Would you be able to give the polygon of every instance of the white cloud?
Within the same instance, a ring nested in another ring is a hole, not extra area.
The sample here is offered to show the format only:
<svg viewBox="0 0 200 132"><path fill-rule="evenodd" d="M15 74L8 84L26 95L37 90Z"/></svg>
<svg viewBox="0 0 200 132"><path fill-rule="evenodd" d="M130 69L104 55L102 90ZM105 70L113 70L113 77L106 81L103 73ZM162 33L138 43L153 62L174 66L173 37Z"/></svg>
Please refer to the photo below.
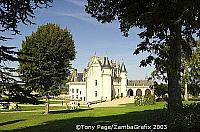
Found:
<svg viewBox="0 0 200 132"><path fill-rule="evenodd" d="M77 6L84 7L84 6L86 3L86 1L84 0L65 0L65 1L73 4Z"/></svg>
<svg viewBox="0 0 200 132"><path fill-rule="evenodd" d="M84 13L69 13L65 12L67 13L60 13L61 16L67 16L71 17L84 21L89 22L93 24L99 24L94 18L90 18L92 17L88 14Z"/></svg>

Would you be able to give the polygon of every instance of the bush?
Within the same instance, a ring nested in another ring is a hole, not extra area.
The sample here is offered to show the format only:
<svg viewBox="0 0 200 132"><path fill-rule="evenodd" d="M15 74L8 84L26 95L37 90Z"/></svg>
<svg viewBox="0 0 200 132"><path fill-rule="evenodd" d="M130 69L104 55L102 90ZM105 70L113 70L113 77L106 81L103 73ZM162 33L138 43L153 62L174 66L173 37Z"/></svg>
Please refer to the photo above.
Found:
<svg viewBox="0 0 200 132"><path fill-rule="evenodd" d="M169 128L173 131L177 130L186 131L199 131L200 129L200 104L198 103L194 103L189 105L184 105L182 109L181 109L175 113L169 113L168 120Z"/></svg>
<svg viewBox="0 0 200 132"><path fill-rule="evenodd" d="M143 96L139 96L135 98L135 105L139 106L146 105L151 105L155 104L155 96L153 95L147 95Z"/></svg>
<svg viewBox="0 0 200 132"><path fill-rule="evenodd" d="M144 105L143 102L143 96L137 96L135 99L134 105L135 104L136 106L140 106Z"/></svg>
<svg viewBox="0 0 200 132"><path fill-rule="evenodd" d="M153 95L148 95L144 96L144 103L143 101L144 105L151 105L155 104L155 96Z"/></svg>
<svg viewBox="0 0 200 132"><path fill-rule="evenodd" d="M156 102L165 102L167 100L164 98L158 98L157 97Z"/></svg>
<svg viewBox="0 0 200 132"><path fill-rule="evenodd" d="M177 111L172 113L171 111L171 113L166 109L164 109L164 111L156 116L150 123L153 124L160 124L167 125L167 131L172 132L199 132L200 128L200 103L195 103L191 104L188 104L184 105L181 109L177 109Z"/></svg>

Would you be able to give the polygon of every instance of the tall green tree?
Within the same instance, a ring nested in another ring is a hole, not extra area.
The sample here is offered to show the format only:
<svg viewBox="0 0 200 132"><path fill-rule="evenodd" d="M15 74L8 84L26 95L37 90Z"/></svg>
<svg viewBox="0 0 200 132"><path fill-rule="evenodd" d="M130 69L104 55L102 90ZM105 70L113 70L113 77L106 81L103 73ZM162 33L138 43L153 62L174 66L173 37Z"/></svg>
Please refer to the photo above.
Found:
<svg viewBox="0 0 200 132"><path fill-rule="evenodd" d="M183 82L185 85L185 98L187 101L188 93L187 95L188 91L187 89L189 89L189 93L193 95L194 96L198 96L200 92L200 41L197 41L197 47L193 48L192 49L192 53L191 57L185 57L184 61L183 65L184 63L184 71L185 71L182 77Z"/></svg>
<svg viewBox="0 0 200 132"><path fill-rule="evenodd" d="M154 91L155 95L159 98L164 98L166 93L167 93L168 88L166 87L168 87L167 84L162 84L164 83L158 84L159 83L154 83Z"/></svg>
<svg viewBox="0 0 200 132"><path fill-rule="evenodd" d="M200 39L197 43L197 48L196 46L193 50L192 56L186 60L186 64L188 65L188 67L189 81L192 83L196 84L200 86Z"/></svg>
<svg viewBox="0 0 200 132"><path fill-rule="evenodd" d="M1 0L0 3L1 7L0 8L0 29L1 27L0 33L1 31L0 38L0 42L5 41L12 39L12 35L20 34L20 30L18 28L19 24L26 24L24 25L34 24L34 22L32 22L32 18L36 17L35 16L34 11L39 8L46 7L44 8L50 7L50 3L54 2L52 1L54 0ZM2 90L2 93L4 93L3 91L9 92L11 90L8 90L19 82L16 79L17 76L13 74L16 73L16 69L7 65L8 62L20 61L24 61L17 58L16 55L21 53L16 51L15 47L9 47L5 45L1 45L0 48L0 86ZM13 94L13 89L12 92Z"/></svg>
<svg viewBox="0 0 200 132"><path fill-rule="evenodd" d="M21 79L26 82L26 87L29 89L37 91L41 93L46 96L47 101L46 108L46 113L50 112L49 111L49 105L48 100L51 93L55 93L55 89L69 76L70 61L75 59L75 49L74 42L70 33L65 27L65 29L61 29L58 25L48 23L50 24L43 25L39 27L38 28L36 32L34 32L29 36L22 42L22 49L19 51L26 54L29 54L29 56L23 55L17 56L21 59L29 60L32 62L20 62L19 69L21 75Z"/></svg>
<svg viewBox="0 0 200 132"><path fill-rule="evenodd" d="M200 0L86 0L89 2L86 6L86 12L90 14L94 17L99 21L103 23L107 22L109 23L115 20L118 20L120 24L120 28L124 35L128 37L128 33L131 28L136 27L142 29L142 32L137 35L145 41L138 44L137 48L134 53L136 55L142 52L146 51L151 54L145 59L141 61L141 66L146 66L149 64L153 63L158 71L162 72L166 70L167 71L168 87L169 98L168 101L168 107L170 111L175 111L182 106L181 95L181 88L179 83L180 79L181 65L181 50L189 53L190 49L189 47L189 43L193 43L195 46L195 41L194 36L200 37ZM167 47L167 54L163 49ZM167 63L164 65L160 64Z"/></svg>

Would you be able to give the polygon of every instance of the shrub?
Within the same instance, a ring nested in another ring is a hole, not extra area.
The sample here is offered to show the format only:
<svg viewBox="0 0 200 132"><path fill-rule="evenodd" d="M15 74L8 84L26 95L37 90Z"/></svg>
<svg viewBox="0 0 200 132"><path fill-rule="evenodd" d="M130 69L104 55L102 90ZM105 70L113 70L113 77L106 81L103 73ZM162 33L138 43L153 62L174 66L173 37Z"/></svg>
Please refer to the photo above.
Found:
<svg viewBox="0 0 200 132"><path fill-rule="evenodd" d="M135 104L136 106L140 106L144 105L143 102L143 96L137 96L135 99L134 105Z"/></svg>
<svg viewBox="0 0 200 132"><path fill-rule="evenodd" d="M191 104L185 104L181 109L177 109L177 111L172 113L173 112L170 112L166 109L161 113L156 116L150 123L153 124L160 124L167 125L167 131L172 132L199 132L200 128L200 103L195 103Z"/></svg>
<svg viewBox="0 0 200 132"><path fill-rule="evenodd" d="M148 95L144 96L137 96L135 99L135 105L139 106L146 105L150 105L155 104L155 96L153 95Z"/></svg>
<svg viewBox="0 0 200 132"><path fill-rule="evenodd" d="M144 105L151 105L155 104L155 96L153 95L148 95L144 96L144 103L143 101Z"/></svg>
<svg viewBox="0 0 200 132"><path fill-rule="evenodd" d="M165 102L167 100L164 98L158 98L157 97L156 102Z"/></svg>

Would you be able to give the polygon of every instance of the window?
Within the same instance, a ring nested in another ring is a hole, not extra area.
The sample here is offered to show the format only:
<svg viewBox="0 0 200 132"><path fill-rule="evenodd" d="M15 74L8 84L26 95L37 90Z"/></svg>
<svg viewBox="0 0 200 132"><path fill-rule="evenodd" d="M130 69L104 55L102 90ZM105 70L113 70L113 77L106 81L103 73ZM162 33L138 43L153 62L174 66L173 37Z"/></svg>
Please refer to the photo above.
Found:
<svg viewBox="0 0 200 132"><path fill-rule="evenodd" d="M84 96L84 100L85 102L85 98Z"/></svg>
<svg viewBox="0 0 200 132"><path fill-rule="evenodd" d="M72 93L74 93L74 89L72 89Z"/></svg>
<svg viewBox="0 0 200 132"><path fill-rule="evenodd" d="M81 96L81 92L80 90L80 94Z"/></svg>
<svg viewBox="0 0 200 132"><path fill-rule="evenodd" d="M74 95L72 95L72 99L74 99Z"/></svg>
<svg viewBox="0 0 200 132"><path fill-rule="evenodd" d="M97 91L95 91L95 97L97 97Z"/></svg>
<svg viewBox="0 0 200 132"><path fill-rule="evenodd" d="M80 100L82 100L82 97L80 97Z"/></svg>
<svg viewBox="0 0 200 132"><path fill-rule="evenodd" d="M95 86L97 86L97 80L95 80Z"/></svg>
<svg viewBox="0 0 200 132"><path fill-rule="evenodd" d="M80 90L76 89L76 93L78 93L78 91Z"/></svg>
<svg viewBox="0 0 200 132"><path fill-rule="evenodd" d="M76 95L76 99L78 99L78 95Z"/></svg>

